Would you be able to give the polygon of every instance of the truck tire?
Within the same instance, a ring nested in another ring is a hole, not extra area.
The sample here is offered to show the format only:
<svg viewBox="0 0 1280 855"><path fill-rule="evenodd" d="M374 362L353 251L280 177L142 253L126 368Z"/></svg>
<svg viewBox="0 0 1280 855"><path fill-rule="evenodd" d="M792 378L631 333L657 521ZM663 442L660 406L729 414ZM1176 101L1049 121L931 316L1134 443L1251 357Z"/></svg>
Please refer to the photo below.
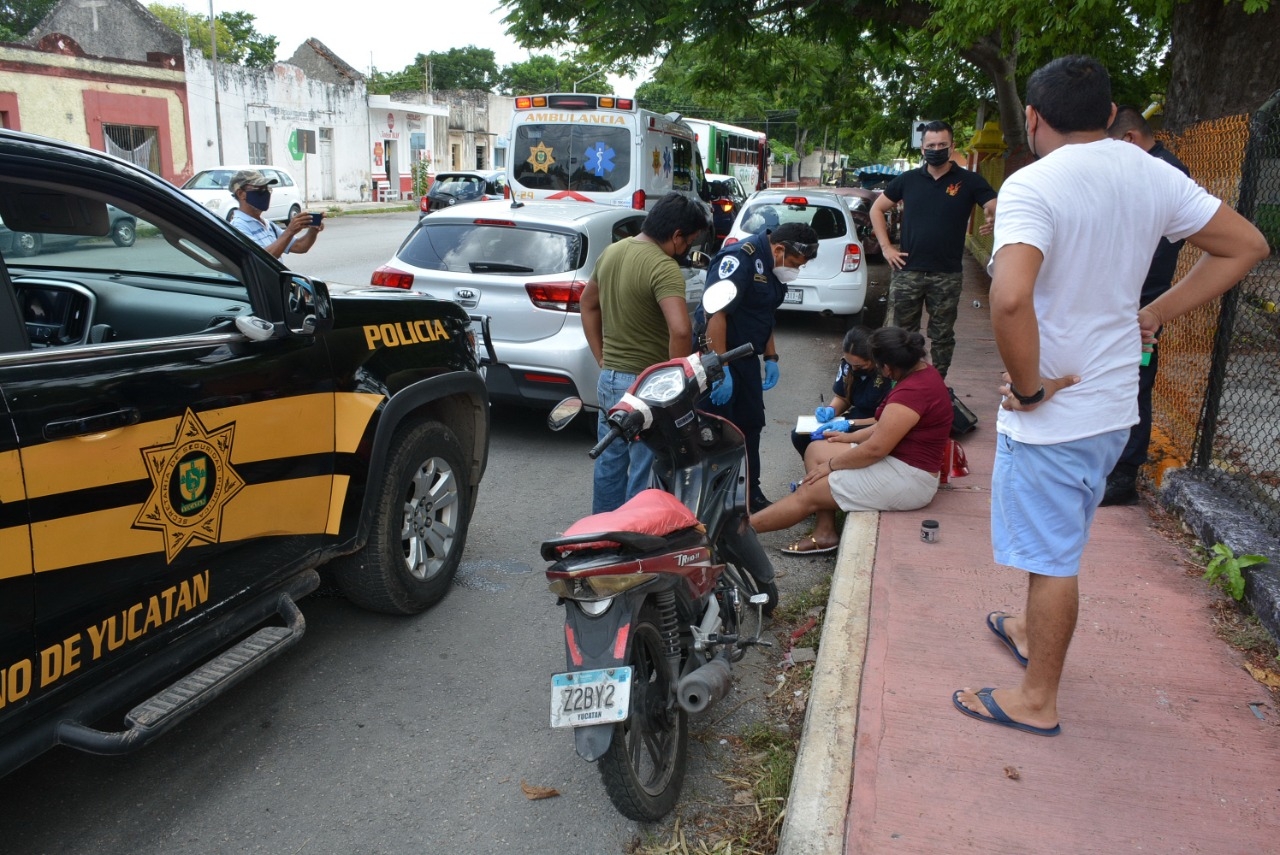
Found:
<svg viewBox="0 0 1280 855"><path fill-rule="evenodd" d="M375 498L374 518L368 540L360 550L333 563L333 579L347 598L356 605L383 613L404 615L420 613L447 595L464 549L471 507L465 455L451 430L438 422L426 421L400 428L393 439L381 483L370 486Z"/></svg>

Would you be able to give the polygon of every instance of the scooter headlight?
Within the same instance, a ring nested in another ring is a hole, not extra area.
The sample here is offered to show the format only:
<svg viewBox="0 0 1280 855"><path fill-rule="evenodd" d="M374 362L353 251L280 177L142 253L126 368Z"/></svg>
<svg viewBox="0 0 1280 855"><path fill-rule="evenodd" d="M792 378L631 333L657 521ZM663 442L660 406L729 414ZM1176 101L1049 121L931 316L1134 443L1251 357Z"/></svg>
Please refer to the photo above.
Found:
<svg viewBox="0 0 1280 855"><path fill-rule="evenodd" d="M671 366L655 372L648 376L637 390L635 395L657 404L663 404L676 399L685 389L685 375L682 368L675 366Z"/></svg>

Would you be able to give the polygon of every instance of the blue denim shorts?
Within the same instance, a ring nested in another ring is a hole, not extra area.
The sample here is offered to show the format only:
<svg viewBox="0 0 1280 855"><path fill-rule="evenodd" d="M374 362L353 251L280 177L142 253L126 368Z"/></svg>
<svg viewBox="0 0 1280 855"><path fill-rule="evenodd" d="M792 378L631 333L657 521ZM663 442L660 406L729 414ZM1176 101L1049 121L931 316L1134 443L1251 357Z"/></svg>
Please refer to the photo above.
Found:
<svg viewBox="0 0 1280 855"><path fill-rule="evenodd" d="M1077 575L1095 511L1105 492L1106 479L1126 444L1130 430L1126 428L1070 442L1045 445L1022 444L1001 433L997 438L997 449L992 478L991 531L994 560L998 563L1045 576L1068 577Z"/></svg>

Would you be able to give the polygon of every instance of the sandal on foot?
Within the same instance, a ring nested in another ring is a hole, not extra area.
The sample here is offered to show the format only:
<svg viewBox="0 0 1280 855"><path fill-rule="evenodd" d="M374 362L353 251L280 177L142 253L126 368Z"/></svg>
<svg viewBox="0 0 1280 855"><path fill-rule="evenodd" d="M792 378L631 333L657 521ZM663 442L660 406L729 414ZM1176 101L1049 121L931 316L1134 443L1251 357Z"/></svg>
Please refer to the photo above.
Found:
<svg viewBox="0 0 1280 855"><path fill-rule="evenodd" d="M987 615L986 623L991 632L1006 646L1018 662L1025 668L1028 664L1028 659L1019 652L1015 643L1011 637L1003 628L1004 621L1011 616L1003 612L992 612Z"/></svg>
<svg viewBox="0 0 1280 855"><path fill-rule="evenodd" d="M834 544L829 546L821 546L811 534L807 539L810 545L806 545L805 539L798 540L790 545L781 549L782 553L794 555L810 555L825 554L833 552L838 549L838 544Z"/></svg>
<svg viewBox="0 0 1280 855"><path fill-rule="evenodd" d="M1060 724L1049 728L1043 728L1015 721L1006 714L992 696L993 688L984 688L974 693L990 715L985 715L967 708L960 699L961 689L956 690L952 695L953 704L957 710L967 716L978 720L1003 726L1040 736L1058 736L1061 732Z"/></svg>

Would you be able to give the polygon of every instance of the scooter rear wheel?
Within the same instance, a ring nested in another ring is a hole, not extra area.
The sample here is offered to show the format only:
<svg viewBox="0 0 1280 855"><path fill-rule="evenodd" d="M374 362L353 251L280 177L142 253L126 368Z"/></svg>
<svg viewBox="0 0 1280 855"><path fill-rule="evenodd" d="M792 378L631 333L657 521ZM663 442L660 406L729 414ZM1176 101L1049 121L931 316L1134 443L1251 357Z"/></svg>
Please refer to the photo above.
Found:
<svg viewBox="0 0 1280 855"><path fill-rule="evenodd" d="M675 688L678 679L665 655L656 613L650 608L645 608L632 629L632 645L628 663L633 669L630 713L627 720L616 725L610 746L598 762L605 789L615 807L629 819L648 822L659 820L670 812L679 796L685 774L688 739L687 716L676 700Z"/></svg>

